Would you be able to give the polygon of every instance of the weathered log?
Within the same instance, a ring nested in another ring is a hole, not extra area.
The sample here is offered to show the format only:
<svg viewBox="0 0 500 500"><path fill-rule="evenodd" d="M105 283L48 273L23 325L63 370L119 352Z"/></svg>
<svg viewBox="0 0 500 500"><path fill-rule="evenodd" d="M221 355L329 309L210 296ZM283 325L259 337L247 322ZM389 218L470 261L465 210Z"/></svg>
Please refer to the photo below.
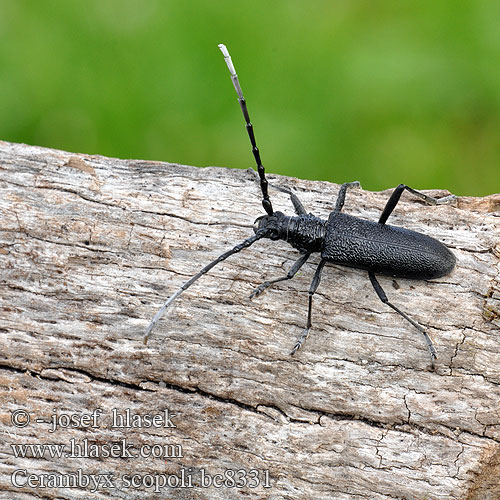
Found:
<svg viewBox="0 0 500 500"><path fill-rule="evenodd" d="M141 335L159 306L181 284L212 259L252 234L253 219L262 214L259 189L249 172L218 168L198 168L164 163L113 159L0 142L0 323L1 341L0 498L128 498L259 498L282 499L500 499L500 194L482 198L460 198L452 205L430 207L406 193L388 222L424 232L446 243L458 258L453 274L431 282L380 278L390 300L427 327L438 351L436 372L429 371L429 355L419 332L379 301L363 271L328 265L313 306L313 330L303 349L291 358L289 354L306 321L308 288L318 259L306 264L294 280L280 283L252 301L247 297L260 282L285 274L298 255L284 243L263 240L213 269L182 295L143 346ZM294 188L308 210L325 219L334 206L338 185L271 176L272 182ZM376 193L355 189L348 192L345 212L376 221L390 192ZM62 444L65 448L61 458L42 450L44 457L19 456L25 444ZM112 428L113 409L123 417L128 408L136 426ZM293 212L286 194L270 190L275 209ZM170 490L162 482L183 475L186 483ZM206 485L225 474L221 488ZM231 487L231 469L241 484Z"/></svg>

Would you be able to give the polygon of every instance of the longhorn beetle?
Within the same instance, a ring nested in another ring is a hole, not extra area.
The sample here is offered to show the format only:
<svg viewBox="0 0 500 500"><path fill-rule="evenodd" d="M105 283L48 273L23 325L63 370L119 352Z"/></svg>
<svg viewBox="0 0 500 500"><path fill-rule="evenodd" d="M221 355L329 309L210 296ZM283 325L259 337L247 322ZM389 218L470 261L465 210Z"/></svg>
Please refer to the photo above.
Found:
<svg viewBox="0 0 500 500"><path fill-rule="evenodd" d="M145 332L144 339L146 343L154 327L175 299L212 268L232 255L250 246L260 239L284 240L299 251L301 255L286 275L260 284L249 297L259 296L265 289L278 282L292 279L313 253L320 252L320 260L310 286L306 327L298 339L291 353L295 354L308 338L312 323L312 300L320 282L322 270L327 262L366 270L374 290L382 302L390 307L422 333L430 353L432 369L437 355L431 339L423 327L389 301L376 276L380 274L396 277L422 280L441 277L448 274L453 270L456 260L452 252L442 243L421 233L385 224L405 189L432 205L447 203L455 199L454 195L438 198L434 198L401 184L394 189L377 223L342 213L347 189L355 186L360 187L359 181L341 184L334 210L330 214L327 221L308 213L296 195L289 189L277 186L272 187L290 196L296 216L287 216L279 211L274 211L268 193L268 185L247 107L233 63L225 44L219 46L231 75L245 121L257 167L257 173L262 194L262 205L267 215L259 216L254 223L254 235L222 254L183 284L163 305L156 314Z"/></svg>

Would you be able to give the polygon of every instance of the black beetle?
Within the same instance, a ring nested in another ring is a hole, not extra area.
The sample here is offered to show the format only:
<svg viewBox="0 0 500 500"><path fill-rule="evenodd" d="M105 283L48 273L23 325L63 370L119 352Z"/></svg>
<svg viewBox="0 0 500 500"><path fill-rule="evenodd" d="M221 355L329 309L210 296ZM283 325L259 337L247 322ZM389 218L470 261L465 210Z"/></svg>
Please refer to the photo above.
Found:
<svg viewBox="0 0 500 500"><path fill-rule="evenodd" d="M414 279L429 279L442 277L452 271L456 262L455 256L444 244L426 235L403 228L387 225L386 221L396 206L405 189L432 205L447 203L457 198L453 195L436 199L402 184L396 186L377 223L341 213L345 200L346 192L349 187L359 186L359 182L344 183L340 188L335 207L327 221L307 213L297 196L289 189L279 186L271 186L290 195L297 216L286 216L281 212L273 210L268 191L268 185L243 94L230 56L225 45L219 44L230 73L246 123L246 128L251 142L263 198L262 203L267 214L256 219L253 236L245 240L210 263L180 287L161 307L146 330L144 337L146 343L153 328L172 302L185 290L217 264L262 238L285 241L302 253L286 276L264 282L251 293L251 298L258 295L272 284L292 278L313 253L320 253L321 259L316 269L309 291L308 317L306 327L290 354L295 354L307 338L311 328L312 298L319 285L323 268L327 262L366 270L376 293L381 300L408 321L422 333L430 353L432 366L437 355L431 340L423 327L389 301L375 274Z"/></svg>

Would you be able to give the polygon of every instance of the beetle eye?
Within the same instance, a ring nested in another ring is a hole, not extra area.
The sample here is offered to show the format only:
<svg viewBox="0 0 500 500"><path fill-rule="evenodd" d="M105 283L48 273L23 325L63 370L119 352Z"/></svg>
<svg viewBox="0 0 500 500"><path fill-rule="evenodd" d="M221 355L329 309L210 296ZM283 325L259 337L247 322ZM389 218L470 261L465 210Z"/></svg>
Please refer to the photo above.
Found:
<svg viewBox="0 0 500 500"><path fill-rule="evenodd" d="M269 238L272 240L278 240L280 235L279 230L275 228L274 228L270 230L270 234Z"/></svg>
<svg viewBox="0 0 500 500"><path fill-rule="evenodd" d="M257 218L256 218L254 222L253 229L255 233L260 229L266 225L260 223L265 216L261 216Z"/></svg>

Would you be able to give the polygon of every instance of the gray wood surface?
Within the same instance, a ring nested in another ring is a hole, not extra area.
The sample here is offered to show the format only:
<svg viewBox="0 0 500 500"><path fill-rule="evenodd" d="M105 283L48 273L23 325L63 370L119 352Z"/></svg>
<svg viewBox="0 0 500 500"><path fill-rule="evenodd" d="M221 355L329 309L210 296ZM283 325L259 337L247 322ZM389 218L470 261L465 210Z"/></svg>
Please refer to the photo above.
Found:
<svg viewBox="0 0 500 500"><path fill-rule="evenodd" d="M391 301L427 327L438 351L437 371L429 371L429 358L421 334L377 299L365 272L327 265L314 303L313 330L303 349L293 358L288 355L306 322L308 288L319 258L311 259L292 281L280 283L252 301L247 297L260 282L285 274L299 254L282 242L261 241L216 267L181 296L144 346L141 340L144 329L162 302L202 266L252 234L253 220L262 214L258 185L248 171L107 158L0 142L0 498L89 499L120 498L232 499L236 498L374 500L500 499L500 194L484 198L461 198L450 206L428 207L407 192L388 222L431 235L448 245L458 258L453 274L432 282L379 278ZM270 176L271 182L292 187L308 210L325 219L334 206L339 185ZM376 221L391 191L376 193L355 189L348 192L344 212ZM17 456L26 444L63 444L63 457L50 457L61 448L43 449L43 457ZM270 190L275 209L293 213L286 194ZM129 409L133 427L112 427L113 410L123 416ZM174 484L184 469L186 487L167 489L162 483ZM216 481L226 472L226 481L221 487L207 486L209 478ZM240 487L232 486L229 470L235 471ZM259 471L259 485L254 487L253 469Z"/></svg>

